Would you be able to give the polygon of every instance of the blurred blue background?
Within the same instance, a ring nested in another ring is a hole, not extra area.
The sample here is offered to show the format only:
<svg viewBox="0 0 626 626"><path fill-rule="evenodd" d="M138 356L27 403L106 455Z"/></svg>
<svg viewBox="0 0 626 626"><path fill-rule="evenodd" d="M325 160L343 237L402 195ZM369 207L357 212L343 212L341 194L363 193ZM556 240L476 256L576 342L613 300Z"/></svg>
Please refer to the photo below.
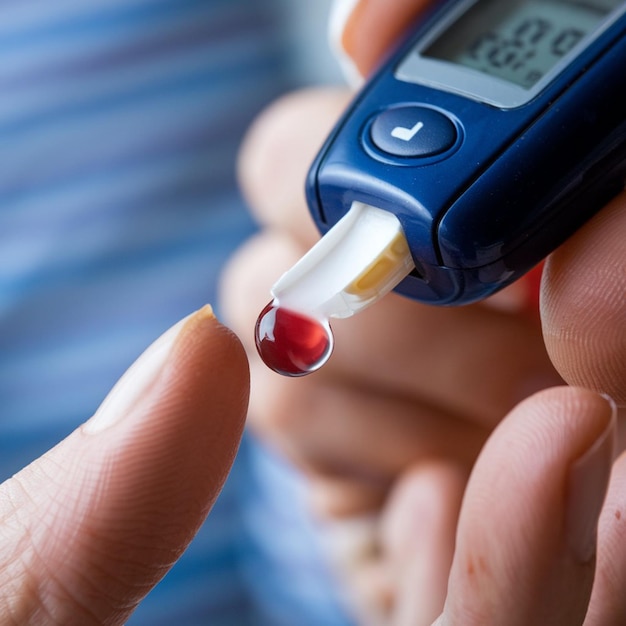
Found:
<svg viewBox="0 0 626 626"><path fill-rule="evenodd" d="M92 414L118 377L154 338L183 316L207 302L216 303L216 280L225 259L255 228L236 187L234 165L239 143L252 118L277 95L300 86L340 79L325 42L329 0L312 3L285 0L16 0L0 3L0 391L0 476L4 479L41 454ZM315 530L299 502L300 482L280 462L246 438L229 483L210 519L186 555L131 619L131 624L333 625L346 623L334 585L319 555Z"/></svg>

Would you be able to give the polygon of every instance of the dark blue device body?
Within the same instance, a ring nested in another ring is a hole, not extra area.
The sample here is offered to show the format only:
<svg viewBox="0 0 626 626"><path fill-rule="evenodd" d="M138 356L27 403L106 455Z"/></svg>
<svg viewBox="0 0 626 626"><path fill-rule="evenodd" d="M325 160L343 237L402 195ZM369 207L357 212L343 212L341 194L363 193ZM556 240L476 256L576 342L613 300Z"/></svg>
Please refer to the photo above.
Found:
<svg viewBox="0 0 626 626"><path fill-rule="evenodd" d="M452 0L441 5L423 21L359 93L326 142L310 170L306 190L310 210L322 234L332 227L357 200L395 213L402 225L417 268L395 290L419 301L441 305L458 305L477 301L510 284L542 260L624 188L626 172L626 16L622 16L534 98L522 106L504 109L459 95L396 79L395 69L433 22L458 1ZM394 122L394 110L416 107L443 123L446 138L424 155L392 155L371 138L374 132L385 133L385 114Z"/></svg>

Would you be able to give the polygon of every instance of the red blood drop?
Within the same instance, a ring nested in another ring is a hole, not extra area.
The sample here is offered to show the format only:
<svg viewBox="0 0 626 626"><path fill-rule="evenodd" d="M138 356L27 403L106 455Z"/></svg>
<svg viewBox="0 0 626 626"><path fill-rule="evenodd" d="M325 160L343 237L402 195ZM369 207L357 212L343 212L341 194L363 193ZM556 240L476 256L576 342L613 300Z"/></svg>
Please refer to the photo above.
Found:
<svg viewBox="0 0 626 626"><path fill-rule="evenodd" d="M329 326L317 320L287 309L282 308L272 302L263 309L256 323L255 336L257 349L265 364L277 373L292 377L303 376L313 372L324 364L332 352L332 336Z"/></svg>

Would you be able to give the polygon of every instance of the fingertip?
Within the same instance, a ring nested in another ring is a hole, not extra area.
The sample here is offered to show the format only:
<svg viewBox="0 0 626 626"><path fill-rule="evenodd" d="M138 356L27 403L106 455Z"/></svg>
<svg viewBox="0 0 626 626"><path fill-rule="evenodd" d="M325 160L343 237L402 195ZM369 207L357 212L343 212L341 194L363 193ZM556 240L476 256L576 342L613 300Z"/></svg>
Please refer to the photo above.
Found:
<svg viewBox="0 0 626 626"><path fill-rule="evenodd" d="M612 464L611 448L615 438L615 406L605 398L589 390L563 387L539 392L518 405L500 425L486 445L475 467L466 492L459 523L456 551L445 614L451 619L464 615L467 624L500 623L520 624L537 623L576 623L584 618L593 580L593 564L589 557L589 547L594 542L598 519Z"/></svg>
<svg viewBox="0 0 626 626"><path fill-rule="evenodd" d="M613 397L620 406L626 404L626 310L624 298L626 291L626 256L624 252L624 235L626 231L626 191L616 198L553 254L546 263L541 298L542 323L547 350L556 368L568 383L589 388Z"/></svg>
<svg viewBox="0 0 626 626"><path fill-rule="evenodd" d="M184 475L191 470L180 463L179 454L191 447L198 456L195 461L204 458L205 469L196 476L203 476L214 492L211 502L218 494L234 459L244 427L249 398L250 378L248 361L245 350L238 336L215 317L209 308L204 307L186 322L175 344L162 379L157 401L146 405L145 426L155 431L161 421L164 433L175 428L177 438L169 440L166 434L158 445L179 444L178 450L173 446L169 453L177 467L178 474L193 482L196 477Z"/></svg>
<svg viewBox="0 0 626 626"><path fill-rule="evenodd" d="M236 456L245 422L249 391L249 373L247 357L239 338L218 320L209 307L205 307L185 320L159 377L134 409L117 424L82 444L82 461L90 464L98 495L84 503L81 525L76 534L90 537L83 540L86 563L81 574L90 584L108 590L108 597L123 601L124 606L134 606L177 560L194 536L220 494ZM118 581L116 574L120 563L132 564L132 577ZM80 472L80 458L72 469Z"/></svg>
<svg viewBox="0 0 626 626"><path fill-rule="evenodd" d="M193 372L187 372L191 378L194 372L203 372L202 379L213 396L220 395L228 399L232 398L230 391L238 391L235 396L246 399L249 382L249 366L244 347L238 335L215 316L211 307L207 305L201 309L189 319L182 330L176 343L171 366L173 370L177 369L181 379L185 379L185 372L178 368L187 366ZM180 358L180 363L175 362Z"/></svg>
<svg viewBox="0 0 626 626"><path fill-rule="evenodd" d="M195 532L220 492L236 454L244 427L249 395L249 368L245 351L238 337L218 320L207 305L179 323L171 346L161 367L141 390L129 408L104 430L88 431L89 440L82 442L83 452L95 468L109 466L110 470L102 478L99 506L106 506L112 518L126 519L130 526L149 514L155 517L154 531L169 520L171 545L181 542L177 549L184 547L182 537ZM121 379L130 388L140 379L145 353ZM128 497L134 506L123 508L119 504ZM104 537L108 531L94 518ZM175 526L182 531L179 537L171 530ZM99 454L90 456L94 449Z"/></svg>
<svg viewBox="0 0 626 626"><path fill-rule="evenodd" d="M328 31L329 43L332 50L349 85L356 88L363 82L363 75L360 71L354 60L346 48L346 42L344 39L346 28L357 5L360 0L335 0L332 5L328 25Z"/></svg>
<svg viewBox="0 0 626 626"><path fill-rule="evenodd" d="M324 88L306 89L283 96L261 113L248 132L242 144L238 164L238 173L240 184L254 214L262 225L271 225L290 232L297 238L310 246L317 238L317 231L307 213L304 188L307 172L317 152L348 101L348 92L345 88L330 87Z"/></svg>
<svg viewBox="0 0 626 626"><path fill-rule="evenodd" d="M12 570L20 606L13 607L18 615L35 613L43 606L54 613L60 623L122 623L141 599L175 562L198 530L222 488L235 457L244 425L248 396L248 367L244 349L235 335L217 320L208 306L171 328L137 360L117 385L96 420L76 431L2 487L4 492L25 494L8 514L20 521L4 539L22 550L20 561Z"/></svg>
<svg viewBox="0 0 626 626"><path fill-rule="evenodd" d="M426 0L396 0L392 3L387 0L337 0L331 14L330 31L331 43L351 82L359 82L360 77L368 76L386 53L402 35L406 29L430 3Z"/></svg>

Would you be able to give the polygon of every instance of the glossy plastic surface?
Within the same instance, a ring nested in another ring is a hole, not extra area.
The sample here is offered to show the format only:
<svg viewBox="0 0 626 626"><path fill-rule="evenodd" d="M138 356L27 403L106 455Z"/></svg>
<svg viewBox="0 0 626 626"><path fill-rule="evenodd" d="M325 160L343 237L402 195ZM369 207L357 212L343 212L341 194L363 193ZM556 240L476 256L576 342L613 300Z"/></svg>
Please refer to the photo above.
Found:
<svg viewBox="0 0 626 626"><path fill-rule="evenodd" d="M393 212L402 224L417 269L399 285L397 290L415 299L435 304L464 304L484 298L520 277L559 245L624 187L626 168L626 19L624 15L531 102L517 108L500 109L462 96L398 80L393 76L396 65L437 17L457 3L451 0L434 12L409 38L365 87L331 135L311 169L307 183L307 196L313 217L323 234L358 201ZM455 125L457 142L445 151L425 157L407 158L381 150L370 137L370 127L380 114L388 109L416 105L440 112Z"/></svg>

